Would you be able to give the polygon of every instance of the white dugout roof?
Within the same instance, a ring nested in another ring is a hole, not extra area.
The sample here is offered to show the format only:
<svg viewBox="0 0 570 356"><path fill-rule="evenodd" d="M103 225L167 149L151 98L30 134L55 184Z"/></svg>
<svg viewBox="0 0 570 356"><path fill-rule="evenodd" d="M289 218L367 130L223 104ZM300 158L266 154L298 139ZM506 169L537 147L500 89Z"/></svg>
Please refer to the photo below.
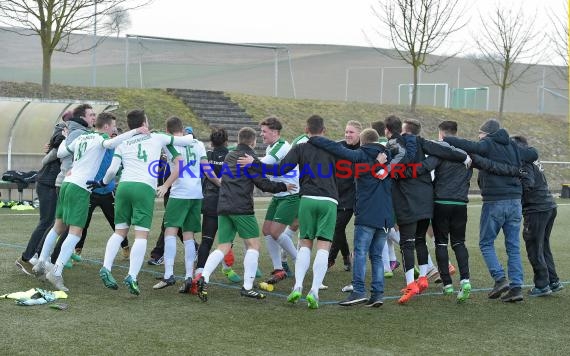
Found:
<svg viewBox="0 0 570 356"><path fill-rule="evenodd" d="M50 140L55 124L61 121L61 117L66 111L71 110L80 104L87 103L91 105L97 113L113 110L119 107L117 102L64 100L53 100L22 98L14 98L0 97L0 174L9 169L26 171L33 169L39 169L39 163L44 154L44 145Z"/></svg>

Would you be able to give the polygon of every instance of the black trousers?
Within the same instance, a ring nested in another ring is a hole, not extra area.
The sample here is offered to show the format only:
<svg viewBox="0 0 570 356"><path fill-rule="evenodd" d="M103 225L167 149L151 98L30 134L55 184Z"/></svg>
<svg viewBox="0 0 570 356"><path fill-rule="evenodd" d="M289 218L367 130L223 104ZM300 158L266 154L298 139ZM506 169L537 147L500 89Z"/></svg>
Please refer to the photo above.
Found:
<svg viewBox="0 0 570 356"><path fill-rule="evenodd" d="M196 268L203 268L206 262L211 250L218 228L218 217L212 215L202 214L202 239L198 249L198 256Z"/></svg>
<svg viewBox="0 0 570 356"><path fill-rule="evenodd" d="M350 253L346 233L346 228L351 219L353 215L353 209L344 209L340 210L337 210L337 218L335 226L335 232L333 238L332 244L330 248L328 260L332 262L336 260L339 250L345 259L349 257Z"/></svg>
<svg viewBox="0 0 570 356"><path fill-rule="evenodd" d="M29 261L38 250L41 250L42 240L44 235L54 223L57 200L57 194L55 186L50 186L39 182L36 186L37 195L40 203L39 212L40 219L35 229L32 233L25 250L22 254L22 259L25 261Z"/></svg>
<svg viewBox="0 0 570 356"><path fill-rule="evenodd" d="M449 271L449 267L448 242L450 241L456 257L461 280L470 279L469 262L469 256L468 251L465 245L465 241L467 218L467 205L440 204L434 203L434 217L432 221L436 248L436 257L438 269L444 286L453 283Z"/></svg>
<svg viewBox="0 0 570 356"><path fill-rule="evenodd" d="M415 260L415 254L417 254L418 264L423 265L427 264L428 258L428 253L425 236L431 220L427 219L424 219L416 222L398 225L400 234L400 248L402 256L404 271L408 271L414 268Z"/></svg>
<svg viewBox="0 0 570 356"><path fill-rule="evenodd" d="M550 210L542 212L524 213L524 219L523 238L525 242L528 258L534 273L534 283L537 288L543 288L551 284L559 281L556 270L550 246L550 236L555 219L557 215L557 209L555 208Z"/></svg>
<svg viewBox="0 0 570 356"><path fill-rule="evenodd" d="M114 214L114 193L103 194L91 193L90 198L90 203L85 227L84 227L80 241L76 244L76 249L81 249L83 248L94 210L98 207L100 207L112 231L115 231ZM63 243L68 233L68 229L58 240L51 257L52 263L55 263L59 254ZM129 245L128 239L124 239L121 243L121 247L125 247Z"/></svg>

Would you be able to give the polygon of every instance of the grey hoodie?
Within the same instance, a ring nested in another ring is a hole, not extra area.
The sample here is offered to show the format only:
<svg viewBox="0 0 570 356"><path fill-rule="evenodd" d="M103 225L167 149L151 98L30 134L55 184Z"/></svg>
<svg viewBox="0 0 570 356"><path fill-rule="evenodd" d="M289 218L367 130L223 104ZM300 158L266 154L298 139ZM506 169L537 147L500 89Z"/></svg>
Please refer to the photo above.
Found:
<svg viewBox="0 0 570 356"><path fill-rule="evenodd" d="M69 131L68 135L66 139L62 144L70 145L77 137L89 131L90 129L82 124L77 122L72 120L67 121L67 126ZM61 170L56 179L55 184L56 187L60 187L68 171L71 169L73 161L73 154L62 159L60 168Z"/></svg>

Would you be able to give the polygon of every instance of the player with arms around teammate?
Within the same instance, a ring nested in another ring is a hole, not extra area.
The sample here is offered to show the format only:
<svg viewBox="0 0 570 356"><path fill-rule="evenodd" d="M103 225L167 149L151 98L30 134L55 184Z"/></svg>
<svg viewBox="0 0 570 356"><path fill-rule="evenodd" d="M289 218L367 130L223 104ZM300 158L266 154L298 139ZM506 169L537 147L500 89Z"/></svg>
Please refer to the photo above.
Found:
<svg viewBox="0 0 570 356"><path fill-rule="evenodd" d="M253 149L256 145L257 134L253 129L245 127L238 132L238 146L225 157L222 173L222 182L219 195L218 208L218 246L209 256L206 262L201 276L198 280L198 296L205 303L208 299L208 284L212 273L230 249L237 232L244 241L247 249L244 258L244 271L243 286L240 293L242 296L257 299L264 299L265 295L252 288L258 265L260 243L259 238L259 228L254 211L253 191L254 185L263 191L275 193L295 189L293 185L280 182L272 182L258 174L250 174L244 166L237 163L238 158L245 154L255 156Z"/></svg>
<svg viewBox="0 0 570 356"><path fill-rule="evenodd" d="M147 118L143 110L132 110L127 115L128 126L131 130L141 128L146 131L127 140L115 150L115 156L105 176L102 181L91 182L93 187L104 186L109 182L113 180L122 162L123 170L115 201L115 231L107 242L103 266L98 274L107 288L117 289L118 285L111 274L113 262L120 248L121 243L126 237L130 226L134 224L135 234L135 240L131 249L129 271L123 282L129 288L129 292L136 295L140 294L137 280L137 276L142 266L146 249L148 235L152 222L156 189L156 178L152 173L152 165L158 162L163 147L171 153L173 157L178 157L178 152L174 149L174 145L187 146L194 142L193 136L176 137L163 133L148 133L148 123ZM166 187L170 186L178 176L177 168L165 183Z"/></svg>
<svg viewBox="0 0 570 356"><path fill-rule="evenodd" d="M201 231L200 223L202 200L203 199L200 166L208 164L204 144L197 139L191 144L185 147L175 146L176 150L181 153L181 157L175 157L170 151L166 152L172 171L176 171L176 166L185 168L179 174L179 178L175 180L170 189L170 197L166 206L164 224L165 228L164 247L164 263L165 269L164 278L152 288L161 289L175 284L173 267L176 254L176 236L181 228L185 253L185 266L186 272L185 279L191 279L193 275L194 260L196 255L196 250L194 240L194 234ZM166 122L167 132L175 136L183 136L184 128L181 120L177 117L170 117ZM166 193L168 186L162 185L157 192L159 197ZM211 178L216 184L220 184L218 178Z"/></svg>
<svg viewBox="0 0 570 356"><path fill-rule="evenodd" d="M292 191L276 193L272 198L271 202L268 208L262 228L262 232L265 237L266 245L272 261L274 269L266 283L274 284L286 278L287 274L282 266L281 248L295 261L297 256L297 250L291 238L292 230L288 228L294 221L297 217L300 198L298 192L298 188ZM282 128L281 122L276 117L268 117L260 123L261 131L261 135L264 143L268 145L266 151L266 156L260 159L262 163L271 164L279 163L291 149L291 145L279 135ZM268 176L273 181L289 183L299 187L298 169L296 168L290 172L285 176Z"/></svg>
<svg viewBox="0 0 570 356"><path fill-rule="evenodd" d="M335 171L335 157L331 154L310 144L304 143L293 147L278 165L265 165L262 170L283 175L292 170L295 166L299 165L300 175L300 192L301 198L299 207L300 245L295 266L295 284L292 291L288 297L288 302L295 303L301 298L304 279L310 265L312 247L316 243L317 250L313 265L313 279L311 288L306 298L309 309L317 309L319 305L318 291L324 279L327 270L329 250L332 242L337 213L338 194ZM305 130L309 137L316 136L323 136L325 132L324 119L317 115L313 115L308 119ZM247 156L237 162L241 164L256 163L248 170L262 172L260 161Z"/></svg>
<svg viewBox="0 0 570 356"><path fill-rule="evenodd" d="M86 182L95 176L103 158L106 149L117 147L122 142L138 133L147 133L147 128L134 129L112 139L108 138L117 123L114 115L110 113L100 113L96 120L95 126L96 131L86 133L77 137L70 146L62 143L58 150L57 158L63 158L73 154L73 168L64 180L59 194L54 227L47 234L38 263L34 268L39 271L45 269L45 264L55 244L57 236L61 235L69 226L69 233L62 247L58 258L53 269L46 274L46 278L59 290L67 291L62 276L63 266L68 261L81 237L82 231L85 226L89 209L90 195Z"/></svg>

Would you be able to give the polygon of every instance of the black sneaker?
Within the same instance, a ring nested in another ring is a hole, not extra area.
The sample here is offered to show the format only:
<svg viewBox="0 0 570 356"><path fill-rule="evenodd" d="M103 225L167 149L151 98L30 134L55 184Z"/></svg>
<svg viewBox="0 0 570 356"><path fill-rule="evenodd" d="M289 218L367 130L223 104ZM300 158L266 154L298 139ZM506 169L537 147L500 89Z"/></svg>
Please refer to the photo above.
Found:
<svg viewBox="0 0 570 356"><path fill-rule="evenodd" d="M539 297L546 296L552 294L552 291L549 286L545 286L547 287L541 288L533 287L532 289L528 291L529 296L532 297Z"/></svg>
<svg viewBox="0 0 570 356"><path fill-rule="evenodd" d="M514 288L510 288L508 292L501 297L501 301L506 302L518 302L523 301L523 296L522 291L520 287L512 287Z"/></svg>
<svg viewBox="0 0 570 356"><path fill-rule="evenodd" d="M563 285L559 282L554 282L549 285L550 288L553 293L558 292L564 289L564 285Z"/></svg>
<svg viewBox="0 0 570 356"><path fill-rule="evenodd" d="M374 308L381 307L383 304L383 297L380 295L375 295L373 294L368 300L364 306L367 307L376 307Z"/></svg>
<svg viewBox="0 0 570 356"><path fill-rule="evenodd" d="M207 289L208 289L208 285L205 281L204 277L202 276L198 279L197 283L198 291L198 296L202 302L207 302L208 298L208 294Z"/></svg>
<svg viewBox="0 0 570 356"><path fill-rule="evenodd" d="M255 299L264 299L266 298L265 294L263 294L253 289L247 290L246 289L242 287L240 293L241 296L247 297Z"/></svg>
<svg viewBox="0 0 570 356"><path fill-rule="evenodd" d="M368 299L364 294L360 294L353 292L345 299L345 300L338 303L339 305L344 306L350 306L365 303L369 300Z"/></svg>
<svg viewBox="0 0 570 356"><path fill-rule="evenodd" d="M151 258L146 262L150 265L158 266L159 265L163 265L164 263L164 259L162 255L161 257L155 258Z"/></svg>
<svg viewBox="0 0 570 356"><path fill-rule="evenodd" d="M343 256L343 258L344 270L348 272L351 271L351 260L350 255L348 256Z"/></svg>
<svg viewBox="0 0 570 356"><path fill-rule="evenodd" d="M179 289L178 292L181 293L190 293L190 292L192 285L192 278L187 278Z"/></svg>
<svg viewBox="0 0 570 356"><path fill-rule="evenodd" d="M175 285L176 281L174 275L171 275L170 277L166 279L162 278L158 283L153 286L153 289L161 289L166 288L166 287Z"/></svg>
<svg viewBox="0 0 570 356"><path fill-rule="evenodd" d="M507 280L504 277L498 281L496 281L494 286L492 290L488 293L488 298L491 299L496 299L500 297L501 295L509 290L509 284Z"/></svg>

